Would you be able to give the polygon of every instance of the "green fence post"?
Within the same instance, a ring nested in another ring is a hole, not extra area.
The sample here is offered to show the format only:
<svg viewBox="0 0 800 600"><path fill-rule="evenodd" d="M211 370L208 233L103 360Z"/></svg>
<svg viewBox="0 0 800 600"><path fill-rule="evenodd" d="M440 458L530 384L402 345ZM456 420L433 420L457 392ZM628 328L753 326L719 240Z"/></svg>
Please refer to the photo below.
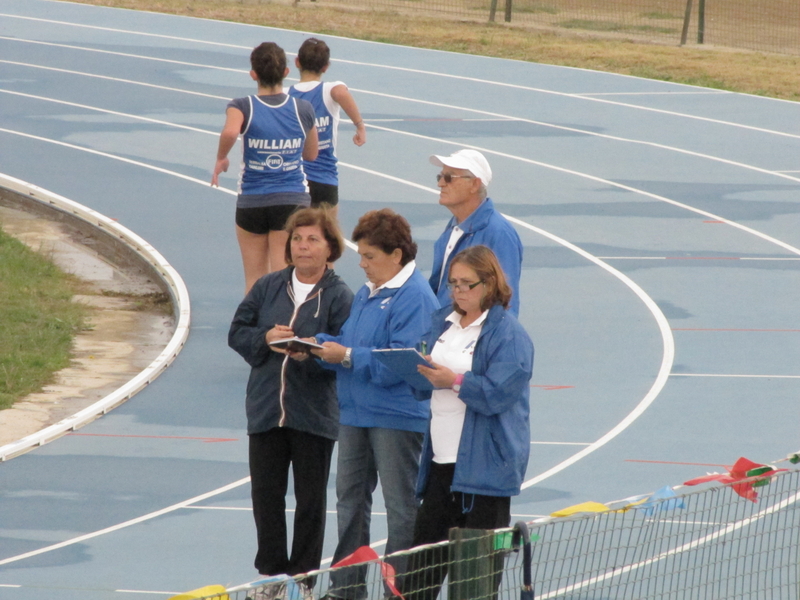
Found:
<svg viewBox="0 0 800 600"><path fill-rule="evenodd" d="M448 600L471 600L490 599L495 591L495 565L494 532L489 530L453 528L449 533L449 539L452 544L450 560L448 594Z"/></svg>
<svg viewBox="0 0 800 600"><path fill-rule="evenodd" d="M680 45L682 46L686 44L687 39L690 20L692 8L692 0L687 0L687 1L683 26Z"/></svg>
<svg viewBox="0 0 800 600"><path fill-rule="evenodd" d="M697 44L704 44L704 33L705 11L705 0L698 0L698 23Z"/></svg>

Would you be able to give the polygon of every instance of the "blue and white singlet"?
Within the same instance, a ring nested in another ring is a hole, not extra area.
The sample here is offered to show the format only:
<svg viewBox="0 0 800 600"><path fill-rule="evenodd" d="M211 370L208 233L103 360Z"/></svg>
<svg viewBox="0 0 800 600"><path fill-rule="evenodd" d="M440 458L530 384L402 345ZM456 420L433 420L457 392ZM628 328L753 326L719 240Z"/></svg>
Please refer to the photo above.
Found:
<svg viewBox="0 0 800 600"><path fill-rule="evenodd" d="M250 110L242 132L243 138L243 159L239 182L239 195L258 195L291 192L308 193L308 188L303 167L302 154L306 136L297 107L297 100L287 95L282 103L272 106L254 95L247 98Z"/></svg>
<svg viewBox="0 0 800 600"><path fill-rule="evenodd" d="M288 93L293 97L309 101L314 108L316 117L315 122L319 138L319 153L317 159L311 162L303 161L304 169L308 179L315 182L331 185L338 185L338 176L336 150L337 137L340 118L340 105L331 97L331 91L336 85L344 85L341 81L329 82L310 81L296 84L289 88Z"/></svg>

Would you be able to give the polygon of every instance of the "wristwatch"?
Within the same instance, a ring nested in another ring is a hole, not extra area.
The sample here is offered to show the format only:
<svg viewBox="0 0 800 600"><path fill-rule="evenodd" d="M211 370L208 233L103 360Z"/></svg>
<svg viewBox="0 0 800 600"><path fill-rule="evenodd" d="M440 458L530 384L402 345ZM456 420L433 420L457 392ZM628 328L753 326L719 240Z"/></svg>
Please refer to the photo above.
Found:
<svg viewBox="0 0 800 600"><path fill-rule="evenodd" d="M352 362L351 358L352 348L347 348L344 357L341 362L342 366L346 368L351 368L352 366Z"/></svg>
<svg viewBox="0 0 800 600"><path fill-rule="evenodd" d="M458 374L456 377L451 389L458 394L460 392L462 383L464 378L463 374Z"/></svg>

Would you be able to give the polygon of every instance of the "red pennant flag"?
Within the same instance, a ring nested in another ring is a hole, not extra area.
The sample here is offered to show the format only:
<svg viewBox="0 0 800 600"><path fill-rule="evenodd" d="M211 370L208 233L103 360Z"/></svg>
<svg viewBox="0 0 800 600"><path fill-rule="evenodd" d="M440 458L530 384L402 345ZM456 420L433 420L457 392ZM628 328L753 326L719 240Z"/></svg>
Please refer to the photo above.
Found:
<svg viewBox="0 0 800 600"><path fill-rule="evenodd" d="M362 546L353 553L331 566L335 568L349 566L371 562L378 562L380 566L382 576L387 586L394 595L402 600L405 599L396 587L396 574L393 566L381 560L375 550L368 546Z"/></svg>
<svg viewBox="0 0 800 600"><path fill-rule="evenodd" d="M733 466L729 468L729 473L723 474L711 474L686 481L684 485L690 486L712 481L718 481L724 484L730 484L734 492L740 496L753 502L757 501L757 493L754 488L765 483L767 478L776 473L787 469L775 469L767 465L755 463L741 456Z"/></svg>

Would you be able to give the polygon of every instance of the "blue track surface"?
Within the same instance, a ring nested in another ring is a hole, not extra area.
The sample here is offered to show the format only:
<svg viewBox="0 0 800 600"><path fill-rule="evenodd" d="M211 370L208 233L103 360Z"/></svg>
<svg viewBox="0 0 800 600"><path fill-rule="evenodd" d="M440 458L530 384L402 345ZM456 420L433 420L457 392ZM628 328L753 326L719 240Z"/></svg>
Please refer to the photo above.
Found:
<svg viewBox="0 0 800 600"><path fill-rule="evenodd" d="M341 217L346 233L366 210L388 205L408 217L420 247L419 266L430 270L432 245L450 214L436 203L435 169L426 158L467 146L483 150L496 173L489 193L504 214L513 217L525 245L521 319L536 344L529 484L511 506L515 515L529 518L587 500L608 501L676 484L744 457L769 462L797 450L800 382L800 104L596 72L326 37L335 57L327 78L347 81L368 124L368 145L355 148L349 123L340 127ZM168 371L135 398L87 428L0 466L0 597L5 600L155 598L212 583L237 584L253 579L255 540L250 507L243 397L248 368L226 345L227 328L244 284L233 229L234 195L207 186L228 98L253 93L246 60L253 45L271 39L293 53L307 35L251 26L38 0L0 0L0 170L112 216L156 247L185 279L192 299L192 331L186 347ZM335 267L355 290L364 282L354 252L349 252ZM334 512L330 514L325 557L331 556L336 541ZM373 518L373 541L386 537L383 516ZM235 188L234 169L223 181L229 193ZM335 509L332 475L328 509ZM207 443L196 438L236 440Z"/></svg>

